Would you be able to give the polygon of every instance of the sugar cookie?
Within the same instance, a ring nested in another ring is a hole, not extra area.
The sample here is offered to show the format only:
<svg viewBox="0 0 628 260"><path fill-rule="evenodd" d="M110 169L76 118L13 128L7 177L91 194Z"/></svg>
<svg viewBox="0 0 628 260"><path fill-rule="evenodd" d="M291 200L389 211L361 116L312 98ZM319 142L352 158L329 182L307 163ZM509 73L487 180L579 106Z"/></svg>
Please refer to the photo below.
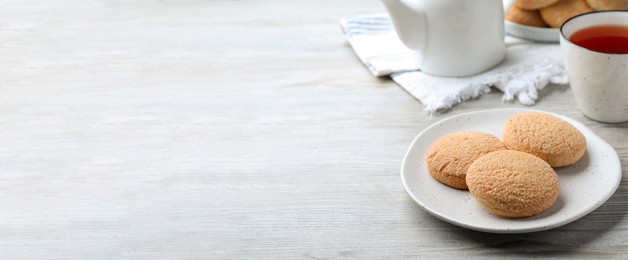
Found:
<svg viewBox="0 0 628 260"><path fill-rule="evenodd" d="M473 131L464 131L462 132L457 132L443 136L434 142L428 151L427 164L428 169L433 178L446 185L459 189L467 189L465 178L468 167L474 160L488 153L493 151L506 149L506 146L496 137L490 134Z"/></svg>
<svg viewBox="0 0 628 260"><path fill-rule="evenodd" d="M580 14L595 11L584 2L585 1L579 0L562 0L554 4L540 9L541 16L545 22L553 28L557 28L561 26L564 22L570 18Z"/></svg>
<svg viewBox="0 0 628 260"><path fill-rule="evenodd" d="M549 27L545 22L540 15L539 11L533 10L527 10L519 8L513 6L509 11L505 18L510 21L519 24L537 27Z"/></svg>
<svg viewBox="0 0 628 260"><path fill-rule="evenodd" d="M592 8L597 11L612 10L625 10L627 6L627 1L625 0L585 0L588 5Z"/></svg>
<svg viewBox="0 0 628 260"><path fill-rule="evenodd" d="M557 117L546 113L536 112L523 112L510 117L505 124L502 133L503 143L510 149L529 153L537 156L549 163L553 167L557 167L566 166L574 163L580 159L584 154L586 150L586 140L583 134L579 130L569 123Z"/></svg>
<svg viewBox="0 0 628 260"><path fill-rule="evenodd" d="M557 199L560 188L558 176L548 163L533 155L523 152L507 150L492 152L477 159L470 165L466 177L468 187L473 197L488 211L499 216L515 218L534 216L551 207Z"/></svg>
<svg viewBox="0 0 628 260"><path fill-rule="evenodd" d="M514 6L522 9L529 10L537 10L551 5L554 4L560 0L516 0L514 4Z"/></svg>

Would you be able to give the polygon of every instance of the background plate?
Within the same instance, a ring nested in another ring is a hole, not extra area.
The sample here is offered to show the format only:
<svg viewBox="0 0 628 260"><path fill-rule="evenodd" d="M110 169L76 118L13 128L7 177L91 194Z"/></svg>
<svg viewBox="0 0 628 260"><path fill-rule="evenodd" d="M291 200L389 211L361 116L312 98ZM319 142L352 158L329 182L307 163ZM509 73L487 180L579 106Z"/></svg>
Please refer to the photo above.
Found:
<svg viewBox="0 0 628 260"><path fill-rule="evenodd" d="M505 32L509 35L519 38L535 41L544 42L559 42L559 30L555 28L545 28L528 26L519 24L506 20L505 21Z"/></svg>
<svg viewBox="0 0 628 260"><path fill-rule="evenodd" d="M535 41L546 42L559 42L559 30L556 28L545 28L529 26L519 24L506 20L505 21L505 30L506 34L519 38ZM514 0L503 0L504 8L504 15L507 15L509 10L514 5Z"/></svg>

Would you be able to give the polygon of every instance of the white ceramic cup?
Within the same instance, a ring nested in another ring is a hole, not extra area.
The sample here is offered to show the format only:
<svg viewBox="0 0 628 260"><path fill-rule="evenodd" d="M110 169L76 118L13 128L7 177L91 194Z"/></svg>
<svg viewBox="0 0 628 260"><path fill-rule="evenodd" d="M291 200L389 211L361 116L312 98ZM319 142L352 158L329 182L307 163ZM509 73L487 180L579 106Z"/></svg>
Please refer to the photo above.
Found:
<svg viewBox="0 0 628 260"><path fill-rule="evenodd" d="M621 25L628 26L628 11L605 11L583 14L572 18L564 23L560 30L560 43L571 87L577 103L581 110L587 117L601 122L616 123L628 121L628 54L616 54L599 52L579 46L569 40L574 33L585 28L603 25Z"/></svg>

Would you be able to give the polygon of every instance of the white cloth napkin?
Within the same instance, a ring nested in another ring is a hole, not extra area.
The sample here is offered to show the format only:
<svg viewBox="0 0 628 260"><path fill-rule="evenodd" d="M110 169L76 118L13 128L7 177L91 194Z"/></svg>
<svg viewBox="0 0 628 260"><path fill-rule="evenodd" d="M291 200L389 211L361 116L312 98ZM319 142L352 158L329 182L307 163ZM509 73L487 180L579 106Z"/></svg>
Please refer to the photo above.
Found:
<svg viewBox="0 0 628 260"><path fill-rule="evenodd" d="M370 15L349 16L342 19L340 23L347 40L359 58L366 66L374 76L389 76L398 84L421 102L429 112L444 111L461 102L478 97L491 91L491 87L495 87L504 93L502 101L511 101L516 99L523 105L533 105L538 98L538 91L550 83L564 84L568 82L566 73L558 44L537 43L507 36L505 40L507 47L507 52L505 60L497 66L489 71L474 76L454 78L434 76L421 72L418 64L411 50L407 49L398 39L387 13Z"/></svg>

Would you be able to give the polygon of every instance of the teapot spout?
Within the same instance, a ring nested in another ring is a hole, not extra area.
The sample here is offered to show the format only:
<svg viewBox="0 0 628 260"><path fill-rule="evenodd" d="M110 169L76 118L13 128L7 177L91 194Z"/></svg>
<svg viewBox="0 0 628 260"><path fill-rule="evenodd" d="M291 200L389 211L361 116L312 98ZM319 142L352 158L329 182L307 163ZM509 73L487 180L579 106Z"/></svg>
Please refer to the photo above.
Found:
<svg viewBox="0 0 628 260"><path fill-rule="evenodd" d="M397 34L400 40L409 48L415 50L419 50L423 48L426 30L426 24L425 13L417 3L410 3L405 0L380 0L385 6L388 12Z"/></svg>

